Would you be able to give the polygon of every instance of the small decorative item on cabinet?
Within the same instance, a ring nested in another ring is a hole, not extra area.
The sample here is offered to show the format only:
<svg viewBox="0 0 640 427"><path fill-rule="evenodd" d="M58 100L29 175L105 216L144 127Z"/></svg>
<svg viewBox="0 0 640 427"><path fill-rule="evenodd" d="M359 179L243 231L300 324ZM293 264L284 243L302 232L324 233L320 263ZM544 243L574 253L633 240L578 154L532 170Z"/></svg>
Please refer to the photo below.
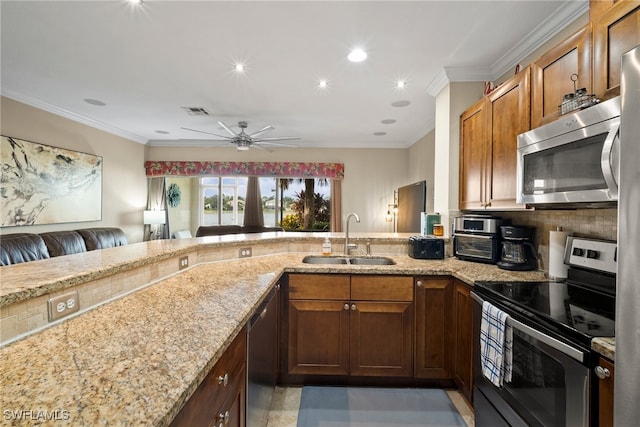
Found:
<svg viewBox="0 0 640 427"><path fill-rule="evenodd" d="M587 94L586 88L576 89L576 83L578 79L578 74L572 74L571 79L574 85L574 93L566 94L559 108L559 114L563 115L573 111L590 107L598 103L600 101L592 94Z"/></svg>

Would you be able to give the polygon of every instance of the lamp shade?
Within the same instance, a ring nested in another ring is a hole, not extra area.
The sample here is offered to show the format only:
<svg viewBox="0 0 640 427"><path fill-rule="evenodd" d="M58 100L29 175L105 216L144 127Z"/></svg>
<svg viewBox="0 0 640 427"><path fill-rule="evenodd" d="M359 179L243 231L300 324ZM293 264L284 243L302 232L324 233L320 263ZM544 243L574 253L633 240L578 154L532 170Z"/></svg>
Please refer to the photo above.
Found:
<svg viewBox="0 0 640 427"><path fill-rule="evenodd" d="M165 224L166 210L145 210L143 214L143 223L151 225L158 224Z"/></svg>

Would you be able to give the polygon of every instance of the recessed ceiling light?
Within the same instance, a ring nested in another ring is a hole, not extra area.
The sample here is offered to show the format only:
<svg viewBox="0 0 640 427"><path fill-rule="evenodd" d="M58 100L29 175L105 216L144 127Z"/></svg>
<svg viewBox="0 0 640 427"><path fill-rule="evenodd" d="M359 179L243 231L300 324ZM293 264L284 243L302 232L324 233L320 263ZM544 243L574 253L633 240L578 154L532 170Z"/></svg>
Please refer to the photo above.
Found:
<svg viewBox="0 0 640 427"><path fill-rule="evenodd" d="M169 132L165 130L155 130L156 133L161 134L169 134Z"/></svg>
<svg viewBox="0 0 640 427"><path fill-rule="evenodd" d="M398 80L396 83L396 88L401 89L405 88L407 84L406 81L402 80Z"/></svg>
<svg viewBox="0 0 640 427"><path fill-rule="evenodd" d="M349 53L348 58L351 62L360 62L364 61L367 57L367 53L362 49L361 48L357 48L355 49L354 49Z"/></svg>
<svg viewBox="0 0 640 427"><path fill-rule="evenodd" d="M84 103L85 102L92 105L97 106L107 106L105 105L107 104L102 101L95 99L89 98L84 99Z"/></svg>
<svg viewBox="0 0 640 427"><path fill-rule="evenodd" d="M396 120L394 119L385 119L380 122L383 124L392 124L396 122Z"/></svg>
<svg viewBox="0 0 640 427"><path fill-rule="evenodd" d="M328 87L328 81L325 79L320 79L318 82L318 87L322 89L324 89Z"/></svg>
<svg viewBox="0 0 640 427"><path fill-rule="evenodd" d="M409 105L410 105L410 101L406 100L402 100L391 103L391 106L396 107L405 107Z"/></svg>
<svg viewBox="0 0 640 427"><path fill-rule="evenodd" d="M373 134L373 135L378 136L383 136L387 134L386 132L376 132L374 133Z"/></svg>
<svg viewBox="0 0 640 427"><path fill-rule="evenodd" d="M236 72L241 73L245 71L245 67L244 64L240 63L236 63L234 68Z"/></svg>

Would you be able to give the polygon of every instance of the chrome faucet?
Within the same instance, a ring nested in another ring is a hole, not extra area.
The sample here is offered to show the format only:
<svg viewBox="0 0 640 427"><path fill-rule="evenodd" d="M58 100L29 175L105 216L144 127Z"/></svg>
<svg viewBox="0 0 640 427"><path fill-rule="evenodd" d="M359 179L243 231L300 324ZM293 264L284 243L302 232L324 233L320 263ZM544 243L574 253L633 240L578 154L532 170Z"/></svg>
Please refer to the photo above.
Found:
<svg viewBox="0 0 640 427"><path fill-rule="evenodd" d="M353 217L355 218L356 222L360 222L359 216L355 213L349 213L346 218L345 220L346 226L345 225L346 230L345 241L344 251L344 255L347 256L349 255L349 250L357 248L357 244L350 244L349 241L349 222L352 216Z"/></svg>

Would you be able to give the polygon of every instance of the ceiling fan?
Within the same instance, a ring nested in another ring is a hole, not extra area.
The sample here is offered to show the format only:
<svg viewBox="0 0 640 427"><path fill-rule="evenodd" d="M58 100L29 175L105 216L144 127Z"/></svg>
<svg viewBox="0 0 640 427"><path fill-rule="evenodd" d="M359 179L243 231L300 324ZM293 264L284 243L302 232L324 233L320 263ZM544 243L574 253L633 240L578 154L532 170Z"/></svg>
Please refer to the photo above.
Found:
<svg viewBox="0 0 640 427"><path fill-rule="evenodd" d="M241 129L239 133L234 132L224 123L220 121L217 123L231 135L231 136L220 135L204 131L183 127L182 129L206 134L221 138L212 141L218 141L235 144L238 150L242 151L246 151L252 146L269 150L268 146L292 147L291 145L281 144L272 141L280 141L301 139L298 137L261 137L266 133L274 129L274 127L270 125L263 128L255 132L249 134L245 132L245 130L249 124L245 121L239 121L237 126Z"/></svg>

